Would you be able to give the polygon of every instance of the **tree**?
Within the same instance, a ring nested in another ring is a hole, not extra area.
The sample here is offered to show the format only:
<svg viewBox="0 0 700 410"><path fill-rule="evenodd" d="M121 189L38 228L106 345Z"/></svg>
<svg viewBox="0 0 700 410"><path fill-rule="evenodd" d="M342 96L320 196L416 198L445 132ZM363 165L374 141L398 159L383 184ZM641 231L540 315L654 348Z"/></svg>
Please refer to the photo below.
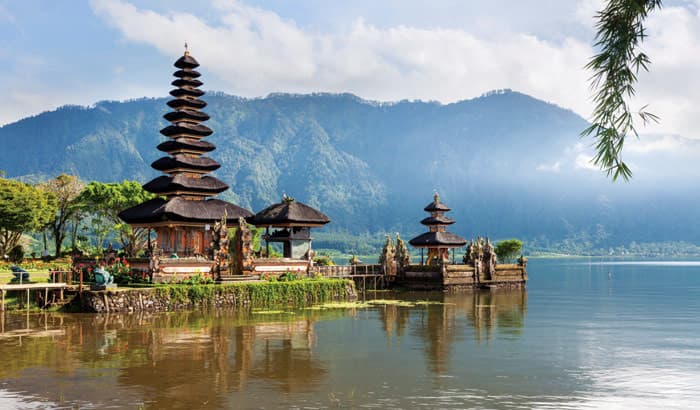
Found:
<svg viewBox="0 0 700 410"><path fill-rule="evenodd" d="M112 183L90 182L83 191L79 199L85 207L98 217L106 220L110 223L112 228L117 234L123 250L128 256L135 256L138 251L144 248L148 237L148 230L144 228L133 228L121 220L118 215L121 211L155 198L155 195L145 191L137 181L125 181L118 183ZM101 248L101 243L98 243L98 248Z"/></svg>
<svg viewBox="0 0 700 410"><path fill-rule="evenodd" d="M503 263L509 262L512 263L516 258L522 249L522 241L515 239L509 239L498 242L495 247L495 252L499 260Z"/></svg>
<svg viewBox="0 0 700 410"><path fill-rule="evenodd" d="M30 185L18 181L0 178L0 255L4 255L18 244L23 233L39 230L51 220L57 211L56 199L51 194Z"/></svg>
<svg viewBox="0 0 700 410"><path fill-rule="evenodd" d="M62 174L54 179L50 180L41 186L45 190L50 193L56 198L57 210L55 216L49 224L48 227L54 239L57 258L61 255L62 245L65 239L70 222L76 222L76 217L79 213L81 209L78 199L85 184L75 176Z"/></svg>
<svg viewBox="0 0 700 410"><path fill-rule="evenodd" d="M628 181L632 174L631 170L622 158L622 154L625 138L630 135L638 136L632 112L628 100L635 95L635 85L640 69L647 71L650 63L649 57L637 49L646 36L644 22L650 12L661 7L661 0L608 0L604 9L597 13L595 45L600 50L585 67L592 71L591 85L594 95L594 111L591 125L582 132L582 136L593 136L596 140L593 162L615 181L619 176ZM647 111L645 105L637 113L643 123L658 121L658 117Z"/></svg>

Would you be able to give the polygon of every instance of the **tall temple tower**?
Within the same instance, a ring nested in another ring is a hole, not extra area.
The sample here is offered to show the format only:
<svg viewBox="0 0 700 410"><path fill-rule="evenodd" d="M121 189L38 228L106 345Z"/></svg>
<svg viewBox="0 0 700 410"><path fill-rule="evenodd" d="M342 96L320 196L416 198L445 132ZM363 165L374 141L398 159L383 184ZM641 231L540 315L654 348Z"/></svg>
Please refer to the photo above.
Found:
<svg viewBox="0 0 700 410"><path fill-rule="evenodd" d="M186 48L185 54L173 64L178 70L173 74L176 78L171 84L177 88L169 92L174 98L166 103L174 110L163 116L171 123L159 132L169 139L157 145L157 149L168 154L152 163L152 167L164 174L143 185L143 189L160 196L121 212L118 216L133 227L154 229L157 233L158 248L166 255L190 256L207 255L212 238L211 227L225 216L229 223L236 222L239 217L247 218L253 216L251 212L234 204L213 198L218 194L228 189L228 184L208 174L220 167L219 163L203 154L213 151L216 147L203 139L214 132L202 123L208 120L209 116L201 110L207 103L198 98L205 94L199 88L203 83L197 79L201 74L195 70L199 64Z"/></svg>
<svg viewBox="0 0 700 410"><path fill-rule="evenodd" d="M467 242L465 239L455 234L446 231L446 227L456 222L443 214L451 210L447 205L441 202L437 191L434 196L434 200L423 209L431 215L421 220L421 224L428 226L429 231L418 236L410 240L409 243L416 248L428 248L428 255L426 264L434 264L449 261L449 249L459 248L465 246Z"/></svg>

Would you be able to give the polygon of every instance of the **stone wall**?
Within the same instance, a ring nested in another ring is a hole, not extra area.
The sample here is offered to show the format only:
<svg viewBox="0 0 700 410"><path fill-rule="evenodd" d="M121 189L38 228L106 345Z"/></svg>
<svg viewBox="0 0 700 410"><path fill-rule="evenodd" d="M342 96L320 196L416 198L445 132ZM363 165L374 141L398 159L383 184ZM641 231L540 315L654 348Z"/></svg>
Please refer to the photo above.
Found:
<svg viewBox="0 0 700 410"><path fill-rule="evenodd" d="M287 282L223 285L172 285L150 288L125 288L101 291L84 291L80 296L80 310L84 312L100 313L146 311L167 311L205 307L241 307L246 306L264 308L269 307L271 299L279 302L280 298L287 300L281 303L292 305L305 305L332 300L338 301L355 299L357 295L352 281L344 280L326 280L322 281L309 281L309 286L299 286L292 282ZM255 289L247 287L254 284ZM271 296L265 298L266 293ZM270 288L265 291L266 286Z"/></svg>
<svg viewBox="0 0 700 410"><path fill-rule="evenodd" d="M524 287L527 280L527 274L524 266L507 264L497 265L492 278L487 279L482 275L477 279L475 267L462 264L451 264L442 266L408 266L405 271L399 277L397 284L408 289L441 290L454 290L484 288L517 288Z"/></svg>

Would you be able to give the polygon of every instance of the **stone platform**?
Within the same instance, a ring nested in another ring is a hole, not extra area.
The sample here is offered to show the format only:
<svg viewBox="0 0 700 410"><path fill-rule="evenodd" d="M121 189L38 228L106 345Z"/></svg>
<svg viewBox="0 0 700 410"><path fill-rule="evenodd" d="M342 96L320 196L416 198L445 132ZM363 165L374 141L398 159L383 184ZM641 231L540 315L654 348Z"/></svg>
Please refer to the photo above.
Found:
<svg viewBox="0 0 700 410"><path fill-rule="evenodd" d="M505 264L497 265L493 274L489 275L484 272L477 274L477 270L471 266L460 264L450 264L439 266L411 265L406 267L403 273L397 275L396 285L404 288L418 290L432 290L453 291L465 289L517 288L524 288L528 278L525 266L514 264Z"/></svg>

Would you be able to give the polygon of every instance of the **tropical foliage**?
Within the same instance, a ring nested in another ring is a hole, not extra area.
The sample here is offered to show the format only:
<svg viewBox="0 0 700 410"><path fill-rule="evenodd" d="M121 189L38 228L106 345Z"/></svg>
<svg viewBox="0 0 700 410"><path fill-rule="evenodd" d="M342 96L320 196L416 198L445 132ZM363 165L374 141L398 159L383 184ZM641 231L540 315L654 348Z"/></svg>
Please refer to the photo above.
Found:
<svg viewBox="0 0 700 410"><path fill-rule="evenodd" d="M637 131L629 101L635 94L635 85L640 70L647 71L651 61L647 55L639 50L639 46L646 36L644 22L650 12L661 7L661 0L608 0L606 7L597 14L597 30L595 46L600 50L585 67L593 72L591 83L594 94L595 106L591 125L582 132L584 136L593 136L596 140L596 153L592 161L615 180L620 177L627 181L633 173L621 156L626 137L632 135L637 136ZM645 106L638 111L638 116L644 123L659 120L655 115L647 111Z"/></svg>
<svg viewBox="0 0 700 410"><path fill-rule="evenodd" d="M515 260L522 250L523 242L517 239L506 239L508 240L499 241L495 246L495 252L499 260L503 263L511 263Z"/></svg>
<svg viewBox="0 0 700 410"><path fill-rule="evenodd" d="M399 232L408 239L422 232L421 209L437 187L454 211L452 216L457 222L450 230L467 238L479 232L503 238L515 235L526 241L527 250L606 254L635 241L639 243L700 242L700 230L687 222L700 219L700 191L694 189L699 171L692 166L693 146L681 137L676 141L688 148L686 156L670 162L669 157L629 150L625 160L642 164L654 174L638 175L635 183L622 187L599 183L603 176L578 166L578 159L590 156L586 143L577 152L571 137L589 125L573 112L519 93L505 91L447 105L414 101L380 104L347 95L275 95L254 100L221 94L207 94L209 124L216 132L206 139L218 146L211 156L222 164L216 175L232 187L219 196L255 212L279 200L283 190L330 216L332 223L313 231L314 250L332 253L335 261L346 260L353 254L365 261L375 261L386 232ZM163 154L154 148L162 139L156 131L166 125L160 115L167 99L147 99L122 102L101 102L90 108L66 107L0 127L0 164L10 177L32 182L70 171L86 181L112 182L127 179L145 182L157 175L148 164ZM98 253L103 242L120 242L112 224L89 213L81 220L75 246L85 246L81 234L90 240L86 253ZM656 255L674 247L653 248L648 249ZM40 249L34 243L25 245L28 252ZM49 150L45 141L54 141ZM102 221L100 228L92 220Z"/></svg>
<svg viewBox="0 0 700 410"><path fill-rule="evenodd" d="M48 228L53 237L57 256L61 255L63 243L66 238L71 222L73 226L73 242L76 242L78 221L80 220L83 210L78 198L84 186L83 182L73 175L62 174L57 177L39 185L56 199L57 211L54 215L52 220L48 223Z"/></svg>
<svg viewBox="0 0 700 410"><path fill-rule="evenodd" d="M150 277L147 273L134 270L129 264L126 258L122 259L118 258L104 268L114 277L114 282L119 285L133 284L146 283L150 283Z"/></svg>
<svg viewBox="0 0 700 410"><path fill-rule="evenodd" d="M92 215L91 221L97 238L97 246L101 252L101 244L108 233L115 232L124 252L129 256L135 256L140 250L144 248L148 238L148 230L141 228L133 228L121 220L118 215L121 211L147 201L156 196L144 190L139 182L126 180L119 183L105 183L94 181L90 182L80 194L79 201L82 205L84 210Z"/></svg>
<svg viewBox="0 0 700 410"><path fill-rule="evenodd" d="M168 285L155 287L155 291L158 296L168 299L172 305L211 304L221 297L231 301L237 306L264 307L268 308L277 305L291 305L300 306L340 299L346 299L348 295L348 289L354 288L354 284L351 280L335 279L306 279L302 280L230 284L222 286L218 285L197 284L189 285Z"/></svg>
<svg viewBox="0 0 700 410"><path fill-rule="evenodd" d="M17 246L23 233L35 232L43 228L53 218L57 211L57 204L55 195L19 181L0 178L0 256L4 255Z"/></svg>

